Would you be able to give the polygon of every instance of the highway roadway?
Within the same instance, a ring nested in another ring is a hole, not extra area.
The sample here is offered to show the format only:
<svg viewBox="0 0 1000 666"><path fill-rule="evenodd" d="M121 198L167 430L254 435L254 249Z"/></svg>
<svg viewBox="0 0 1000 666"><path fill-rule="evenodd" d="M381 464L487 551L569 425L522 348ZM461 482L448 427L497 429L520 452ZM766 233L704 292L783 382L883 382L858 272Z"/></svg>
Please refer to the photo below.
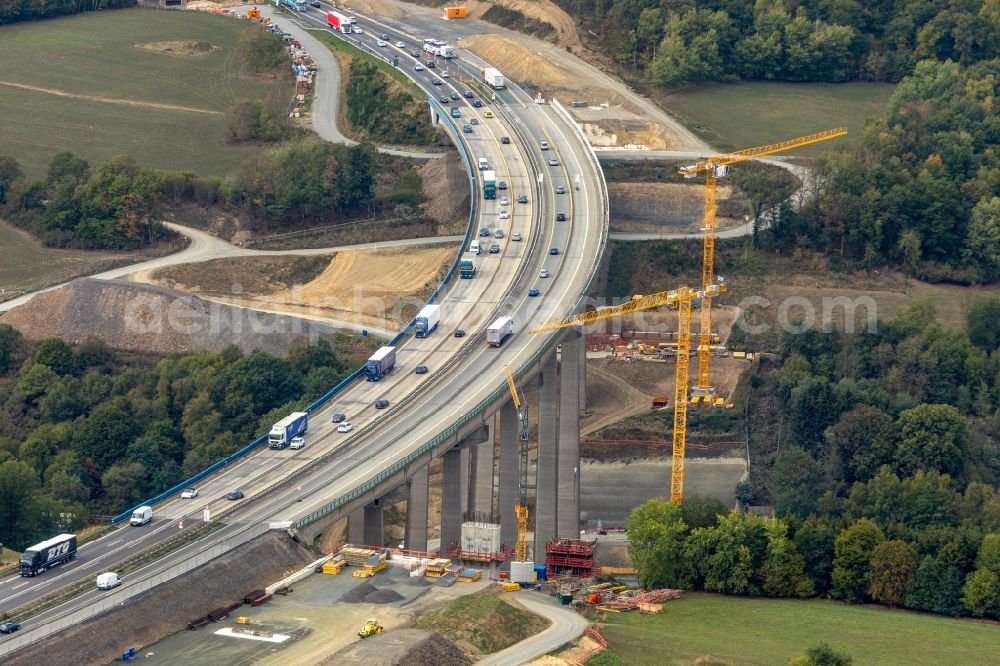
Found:
<svg viewBox="0 0 1000 666"><path fill-rule="evenodd" d="M235 517L239 523L293 521L360 484L442 432L504 381L502 365L522 366L543 343L543 336L531 336L525 331L531 324L571 311L586 292L606 239L606 196L586 146L551 106L534 104L524 92L514 88L497 92L496 105L503 105L519 131L530 138L522 144L514 127L503 124L493 102L476 110L461 96L462 121L480 120L471 134L464 134L472 160L485 156L509 188L492 201L479 200L479 226L494 232L503 228L504 239L490 238L501 246L500 254L480 256L480 272L474 280L455 280L443 301L443 316L437 331L425 339L408 337L399 345L397 367L391 375L378 382L358 381L312 416L304 450L265 450L234 464L198 486L200 496L193 500L172 499L155 507L155 522L143 527L124 527L80 549L78 559L31 580L14 576L0 581L0 612L7 611L63 585L109 569L125 555L159 541L200 521L205 506L214 515L231 505L224 494L238 488L249 497L274 485L293 471L334 450L342 451L332 462L250 504ZM496 312L514 317L516 333L499 350L486 347L481 333ZM437 87L416 71L416 79L434 98L454 90L462 95L467 88L452 75ZM86 595L28 622L25 626L88 604ZM128 576L131 583L184 556L183 551ZM339 434L329 415L343 411L356 432ZM459 366L446 373L439 369L456 353L464 356ZM391 416L384 418L373 402L380 398L389 400ZM420 386L424 390L405 405L395 404ZM219 539L217 532L187 548L197 548ZM427 375L413 374L417 363L429 366ZM567 212L567 222L554 222L555 211ZM565 184L567 194L555 195L554 184ZM530 198L528 204L513 203L522 192ZM393 42L398 38L415 47L409 36L392 34ZM499 196L508 195L512 204L501 207ZM513 211L509 219L499 218L501 208ZM570 186L578 173L582 176L578 190ZM458 327L469 333L465 338L452 335ZM523 234L521 243L510 239L514 231ZM549 270L549 279L537 277L541 268ZM546 152L538 147L542 140L553 146ZM539 289L540 297L527 296L531 287ZM546 163L551 155L559 161L554 167ZM501 136L511 136L511 144L500 143ZM474 86L477 98L486 91ZM415 62L406 54L402 62ZM485 116L492 109L497 117Z"/></svg>

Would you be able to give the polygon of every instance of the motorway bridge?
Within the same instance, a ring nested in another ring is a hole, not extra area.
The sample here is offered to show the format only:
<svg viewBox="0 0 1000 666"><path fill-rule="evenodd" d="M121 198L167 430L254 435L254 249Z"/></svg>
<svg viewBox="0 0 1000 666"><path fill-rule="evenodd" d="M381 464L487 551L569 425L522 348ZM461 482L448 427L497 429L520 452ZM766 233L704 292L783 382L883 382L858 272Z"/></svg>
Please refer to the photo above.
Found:
<svg viewBox="0 0 1000 666"><path fill-rule="evenodd" d="M432 119L448 127L468 167L473 202L468 235L459 254L482 229L504 229L500 254L482 254L478 275L470 281L450 275L434 300L443 306L439 330L424 339L405 334L397 342L397 369L380 382L354 381L312 411L306 448L297 451L261 449L231 462L198 483L200 498L182 501L177 493L156 503L154 523L140 528L123 527L81 547L76 560L35 578L10 577L0 581L0 612L11 612L75 582L90 580L131 556L200 528L205 510L222 526L130 574L126 584L111 593L91 589L24 621L22 631L0 639L0 657L125 601L270 530L293 530L306 541L347 516L351 540L381 544L381 498L405 492L409 498L406 546L425 551L427 540L428 463L443 457L442 546L457 540L464 511L489 512L498 495L502 541L514 542L519 426L502 370L509 365L520 383L540 381L540 414L535 486L535 552L544 553L544 542L556 536L579 536L579 413L584 397L584 346L579 334L528 335L529 325L575 311L593 287L608 235L608 196L597 159L569 114L552 100L537 100L515 85L493 92L477 81L481 62L467 53L432 70L416 71L410 52L426 36L362 18L363 35L350 35L351 43L398 64L427 94ZM511 206L482 198L476 161L484 156L508 187ZM322 12L312 11L291 21L285 13L273 20L314 51L307 29L323 29ZM486 346L483 329L500 314L514 318L515 333L500 349ZM437 98L457 92L463 118L453 121ZM349 433L339 433L329 417L344 412L356 427ZM499 412L499 470L495 477L492 427ZM237 503L225 500L228 490L241 489L247 498ZM487 104L475 109L464 96L467 89ZM478 118L471 134L450 123L465 123ZM380 33L391 35L388 48L374 45ZM430 373L417 376L413 371L418 364L427 365ZM378 398L390 401L387 409L375 410ZM528 204L514 204L518 194L527 194ZM566 221L555 222L555 212L566 212ZM500 219L501 207L511 210L509 219ZM459 327L469 334L461 338L452 334ZM448 71L440 86L430 82ZM408 45L402 49L391 46L397 39ZM538 277L544 267L551 277Z"/></svg>

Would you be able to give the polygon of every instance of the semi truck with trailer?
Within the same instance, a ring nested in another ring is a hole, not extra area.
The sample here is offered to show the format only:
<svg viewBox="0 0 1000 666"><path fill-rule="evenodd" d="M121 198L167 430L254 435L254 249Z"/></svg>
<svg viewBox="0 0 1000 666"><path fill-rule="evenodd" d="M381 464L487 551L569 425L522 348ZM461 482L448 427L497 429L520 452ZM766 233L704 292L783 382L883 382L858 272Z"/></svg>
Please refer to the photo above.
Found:
<svg viewBox="0 0 1000 666"><path fill-rule="evenodd" d="M351 33L351 27L352 22L351 18L338 12L328 12L326 16L327 25L334 29L346 34Z"/></svg>
<svg viewBox="0 0 1000 666"><path fill-rule="evenodd" d="M73 534L61 534L57 536L37 544L25 550L20 558L19 565L20 576L32 577L69 560L75 558L77 549L77 537Z"/></svg>
<svg viewBox="0 0 1000 666"><path fill-rule="evenodd" d="M441 305L425 305L416 316L414 328L416 337L426 337L437 328L440 318L440 311Z"/></svg>
<svg viewBox="0 0 1000 666"><path fill-rule="evenodd" d="M396 359L396 351L395 347L389 346L383 346L372 355L368 360L365 367L366 381L378 381L391 372L394 367Z"/></svg>
<svg viewBox="0 0 1000 666"><path fill-rule="evenodd" d="M477 270L477 266L478 258L476 254L471 252L466 252L462 257L459 268L459 274L461 279L473 279Z"/></svg>
<svg viewBox="0 0 1000 666"><path fill-rule="evenodd" d="M488 170L483 172L483 187L484 199L487 200L496 199L497 184L495 171Z"/></svg>
<svg viewBox="0 0 1000 666"><path fill-rule="evenodd" d="M495 89L501 89L505 88L505 82L502 73L496 69L491 67L482 69L482 80L488 85Z"/></svg>
<svg viewBox="0 0 1000 666"><path fill-rule="evenodd" d="M275 0L275 6L280 9L283 6L288 8L288 9L300 12L304 12L308 11L308 5L306 0Z"/></svg>
<svg viewBox="0 0 1000 666"><path fill-rule="evenodd" d="M294 412L273 425L268 436L268 444L271 449L283 449L291 443L292 438L303 434L307 431L308 425L308 414L304 412Z"/></svg>
<svg viewBox="0 0 1000 666"><path fill-rule="evenodd" d="M500 347L513 333L513 322L511 318L506 316L498 317L486 330L486 337L487 341L491 347Z"/></svg>
<svg viewBox="0 0 1000 666"><path fill-rule="evenodd" d="M425 39L423 45L423 50L427 53L448 59L454 58L454 49L444 42L437 40L429 39Z"/></svg>

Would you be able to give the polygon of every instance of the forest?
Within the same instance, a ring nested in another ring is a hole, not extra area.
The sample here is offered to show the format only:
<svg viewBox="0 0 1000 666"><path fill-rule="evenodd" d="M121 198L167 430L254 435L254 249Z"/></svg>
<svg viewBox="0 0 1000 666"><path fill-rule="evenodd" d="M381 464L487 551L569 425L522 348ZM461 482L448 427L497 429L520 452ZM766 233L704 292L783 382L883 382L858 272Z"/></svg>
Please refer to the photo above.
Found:
<svg viewBox="0 0 1000 666"><path fill-rule="evenodd" d="M26 2L22 0L0 0L0 25L17 22L38 20L102 9L114 9L126 7L133 7L137 4L135 0L106 0L102 2L88 2L80 0L40 0L32 2Z"/></svg>
<svg viewBox="0 0 1000 666"><path fill-rule="evenodd" d="M9 326L0 324L0 542L17 551L58 531L102 521L179 482L249 443L283 416L318 399L350 372L344 353L325 341L293 348L286 359L258 351L247 354L232 346L218 353L205 352L161 358L113 351L94 338L72 345L55 338L32 344Z"/></svg>
<svg viewBox="0 0 1000 666"><path fill-rule="evenodd" d="M648 584L739 594L791 597L829 596L851 602L868 601L955 616L998 617L1000 601L1000 463L1000 298L983 296L971 306L964 330L949 330L937 323L932 305L919 301L893 320L879 321L875 331L848 335L830 329L784 335L781 362L765 364L753 374L749 424L751 479L736 489L740 504L772 506L775 518L735 512L724 515L721 505L697 497L680 508L654 502L636 509L628 524L632 553Z"/></svg>
<svg viewBox="0 0 1000 666"><path fill-rule="evenodd" d="M610 58L656 86L671 88L696 82L746 80L823 81L900 81L923 59L950 60L965 65L996 56L1000 48L1000 2L996 0L954 0L946 3L933 0L738 0L556 0L559 5L600 38L601 46Z"/></svg>

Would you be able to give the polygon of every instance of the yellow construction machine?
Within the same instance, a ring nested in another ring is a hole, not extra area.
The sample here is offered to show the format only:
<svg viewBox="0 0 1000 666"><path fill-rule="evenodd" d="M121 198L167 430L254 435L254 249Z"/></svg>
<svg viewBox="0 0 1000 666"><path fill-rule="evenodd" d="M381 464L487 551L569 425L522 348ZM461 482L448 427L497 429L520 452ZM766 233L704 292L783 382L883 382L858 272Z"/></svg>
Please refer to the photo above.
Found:
<svg viewBox="0 0 1000 666"><path fill-rule="evenodd" d="M376 619L373 618L368 620L362 629L358 632L358 636L362 639L376 634L381 634L384 629L382 625L380 625Z"/></svg>

